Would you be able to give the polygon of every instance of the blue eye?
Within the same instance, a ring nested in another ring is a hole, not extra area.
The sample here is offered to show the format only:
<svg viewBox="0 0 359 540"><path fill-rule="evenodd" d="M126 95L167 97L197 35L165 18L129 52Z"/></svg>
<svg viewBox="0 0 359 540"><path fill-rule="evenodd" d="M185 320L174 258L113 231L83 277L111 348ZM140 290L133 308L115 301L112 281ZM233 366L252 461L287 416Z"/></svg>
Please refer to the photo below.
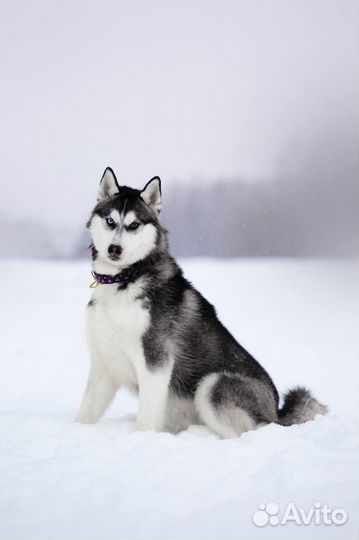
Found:
<svg viewBox="0 0 359 540"><path fill-rule="evenodd" d="M110 226L112 226L114 224L114 220L110 217L106 218L106 223Z"/></svg>

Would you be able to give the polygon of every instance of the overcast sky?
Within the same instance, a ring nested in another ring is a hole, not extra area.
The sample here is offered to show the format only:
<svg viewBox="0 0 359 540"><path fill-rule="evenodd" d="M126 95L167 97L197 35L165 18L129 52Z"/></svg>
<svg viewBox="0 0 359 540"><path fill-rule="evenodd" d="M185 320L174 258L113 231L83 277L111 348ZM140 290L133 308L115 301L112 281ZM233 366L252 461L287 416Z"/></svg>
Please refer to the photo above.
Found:
<svg viewBox="0 0 359 540"><path fill-rule="evenodd" d="M170 185L175 180L231 178L241 177L248 181L267 181L274 177L289 147L319 139L321 130L340 130L355 137L357 120L358 18L357 2L353 0L263 0L91 1L8 1L0 0L1 113L0 117L1 187L0 210L7 215L76 223L92 204L102 170L109 164L117 171L120 182L139 186L157 173Z"/></svg>

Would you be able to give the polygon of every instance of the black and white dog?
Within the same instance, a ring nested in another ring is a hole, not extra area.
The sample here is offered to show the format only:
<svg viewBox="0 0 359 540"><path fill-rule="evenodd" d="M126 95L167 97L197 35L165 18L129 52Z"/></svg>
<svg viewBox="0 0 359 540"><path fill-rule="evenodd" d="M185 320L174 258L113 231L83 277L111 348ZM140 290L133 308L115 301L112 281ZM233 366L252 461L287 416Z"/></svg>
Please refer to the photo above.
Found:
<svg viewBox="0 0 359 540"><path fill-rule="evenodd" d="M167 232L159 220L161 205L161 183L158 177L151 178L142 191L124 186L120 187L112 170L107 167L101 180L97 202L88 224L92 239L94 290L87 311L87 331L91 354L91 367L88 382L77 417L78 422L90 423L98 422L121 386L130 389L139 394L137 426L139 430L149 430L178 432L193 423L204 424L223 438L239 436L244 432L272 422L288 425L313 419L317 413L325 414L327 408L314 399L308 390L299 387L288 392L280 409L278 393L269 375L260 365L234 338L218 319L214 308L184 277L181 270L169 252Z"/></svg>

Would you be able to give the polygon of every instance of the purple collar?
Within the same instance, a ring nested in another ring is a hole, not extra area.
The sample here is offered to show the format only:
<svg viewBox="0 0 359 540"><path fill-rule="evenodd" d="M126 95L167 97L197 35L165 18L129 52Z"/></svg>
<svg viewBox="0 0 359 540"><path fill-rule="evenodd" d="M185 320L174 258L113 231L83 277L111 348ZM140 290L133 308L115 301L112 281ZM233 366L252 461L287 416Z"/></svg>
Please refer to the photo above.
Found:
<svg viewBox="0 0 359 540"><path fill-rule="evenodd" d="M93 269L92 274L96 282L100 284L110 284L124 282L129 282L133 280L137 276L138 272L131 270L124 270L116 275L98 274Z"/></svg>

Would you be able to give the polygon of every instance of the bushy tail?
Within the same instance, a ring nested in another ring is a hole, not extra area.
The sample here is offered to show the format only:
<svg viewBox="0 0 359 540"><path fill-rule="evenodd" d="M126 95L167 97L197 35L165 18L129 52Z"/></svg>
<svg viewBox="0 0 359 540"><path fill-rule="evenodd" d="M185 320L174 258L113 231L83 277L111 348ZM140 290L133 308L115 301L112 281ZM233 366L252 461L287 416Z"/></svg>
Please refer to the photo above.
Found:
<svg viewBox="0 0 359 540"><path fill-rule="evenodd" d="M320 414L325 415L328 411L327 407L318 402L312 395L310 391L304 387L298 386L288 391L284 396L284 403L282 407L278 412L278 423L284 426L287 426L295 424L300 424L310 420L313 420L316 414Z"/></svg>

